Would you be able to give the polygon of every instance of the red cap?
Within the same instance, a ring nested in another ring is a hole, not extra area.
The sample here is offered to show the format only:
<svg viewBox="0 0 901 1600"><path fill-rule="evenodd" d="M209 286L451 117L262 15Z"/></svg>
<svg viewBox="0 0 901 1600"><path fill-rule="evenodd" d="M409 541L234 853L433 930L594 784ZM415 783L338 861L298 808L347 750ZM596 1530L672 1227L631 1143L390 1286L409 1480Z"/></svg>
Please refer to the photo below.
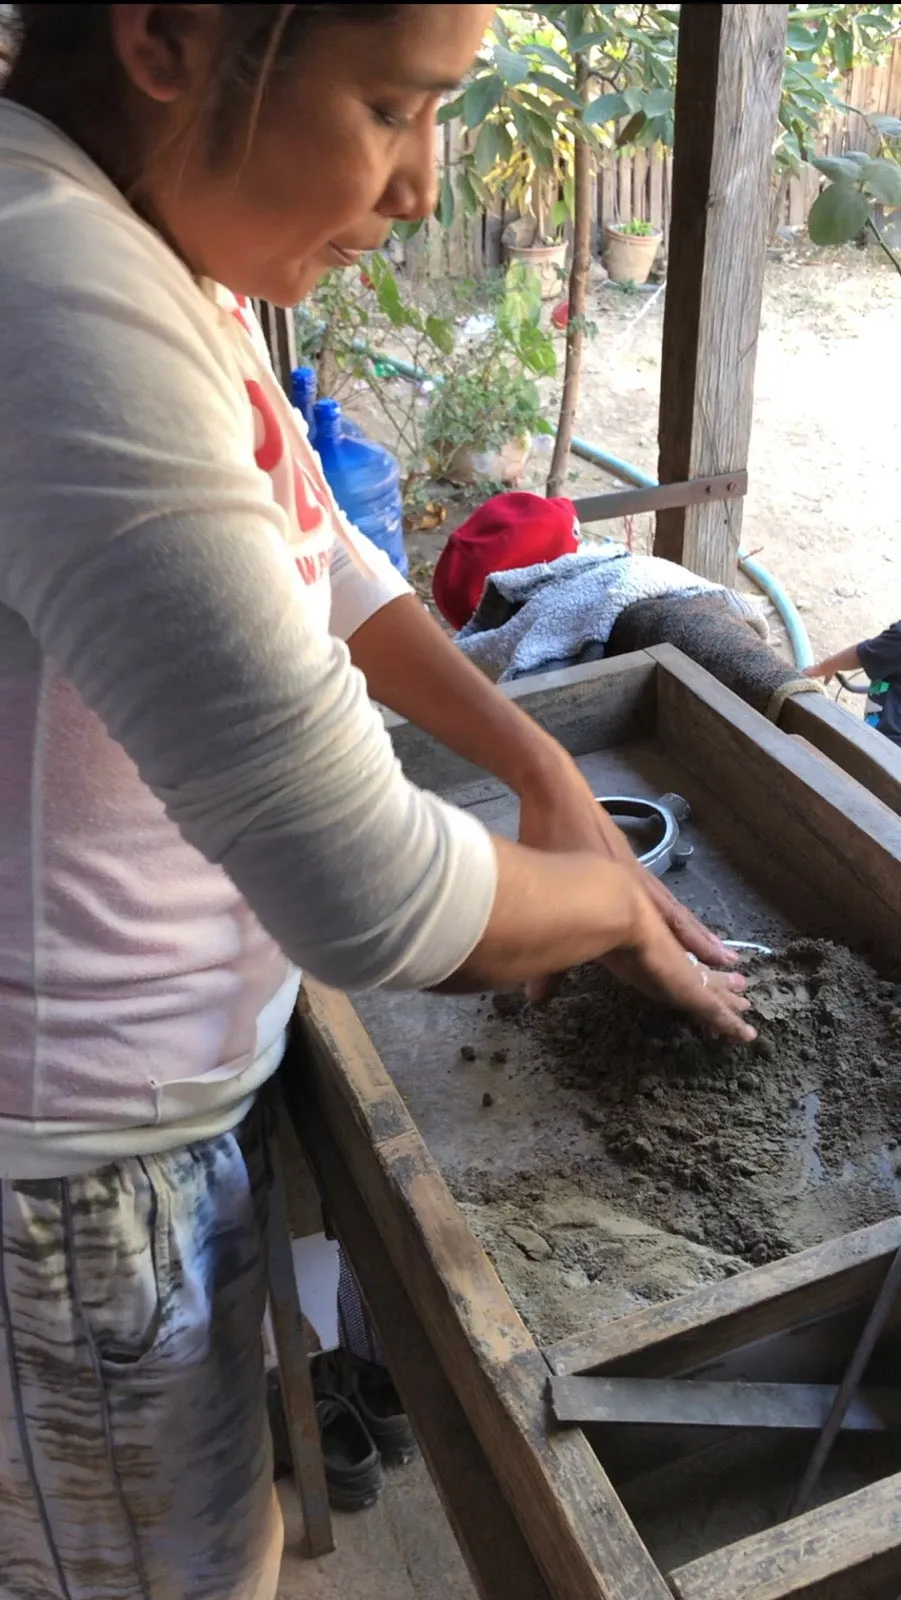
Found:
<svg viewBox="0 0 901 1600"><path fill-rule="evenodd" d="M563 497L549 499L524 492L504 493L489 500L450 535L434 571L432 591L436 605L447 622L458 632L472 617L481 599L487 577L496 572L518 569L553 561L580 548L573 502Z"/></svg>

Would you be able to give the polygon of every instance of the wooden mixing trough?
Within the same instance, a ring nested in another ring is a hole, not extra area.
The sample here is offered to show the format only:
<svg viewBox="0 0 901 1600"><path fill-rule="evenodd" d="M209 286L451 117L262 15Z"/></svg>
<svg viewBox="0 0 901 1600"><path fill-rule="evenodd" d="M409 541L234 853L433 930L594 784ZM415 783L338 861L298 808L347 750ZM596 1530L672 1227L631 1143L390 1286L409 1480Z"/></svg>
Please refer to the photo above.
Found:
<svg viewBox="0 0 901 1600"><path fill-rule="evenodd" d="M619 1423L560 1426L549 1397L554 1379L586 1375L837 1385L901 1239L901 1222L891 1220L539 1349L446 1185L441 1169L456 1121L470 1114L442 1088L458 1039L453 1002L417 997L365 997L368 1033L348 999L308 982L302 995L294 1055L282 1081L328 1213L353 1263L479 1594L487 1600L776 1600L802 1596L828 1600L898 1600L901 1586L901 1448L898 1432L869 1433L852 1493L839 1475L821 1484L821 1503L798 1518L783 1520L815 1435L780 1429L704 1429ZM669 646L528 682L516 698L579 759L598 793L683 794L692 805L701 886L706 859L742 893L743 937L776 925L901 957L901 818L805 743L774 727ZM501 832L516 827L513 798L413 728L398 721L391 728L397 752L412 779L482 813ZM901 1309L890 1316L867 1374L866 1387L897 1384ZM736 1505L752 1486L757 1496L722 1542L711 1510L713 1486L735 1483ZM491 1139L491 1119L483 1117L478 1138Z"/></svg>

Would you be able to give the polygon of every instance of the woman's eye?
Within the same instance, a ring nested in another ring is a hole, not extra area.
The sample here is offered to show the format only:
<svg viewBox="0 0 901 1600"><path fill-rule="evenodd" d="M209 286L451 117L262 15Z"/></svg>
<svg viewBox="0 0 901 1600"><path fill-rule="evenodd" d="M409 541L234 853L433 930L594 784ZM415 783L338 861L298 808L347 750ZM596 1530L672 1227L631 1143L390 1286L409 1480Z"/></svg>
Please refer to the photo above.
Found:
<svg viewBox="0 0 901 1600"><path fill-rule="evenodd" d="M374 117L380 124L396 131L406 126L410 119L406 116L380 108L372 108Z"/></svg>

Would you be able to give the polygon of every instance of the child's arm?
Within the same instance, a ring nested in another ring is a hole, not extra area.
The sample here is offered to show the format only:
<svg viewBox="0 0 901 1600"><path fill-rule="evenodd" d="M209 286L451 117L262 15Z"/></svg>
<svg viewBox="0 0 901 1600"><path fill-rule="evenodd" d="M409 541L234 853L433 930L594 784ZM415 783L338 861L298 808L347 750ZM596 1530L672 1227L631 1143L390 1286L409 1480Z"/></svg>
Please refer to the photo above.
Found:
<svg viewBox="0 0 901 1600"><path fill-rule="evenodd" d="M860 654L860 646L853 645L805 669L804 675L809 678L823 678L827 683L840 671L859 671L863 665Z"/></svg>

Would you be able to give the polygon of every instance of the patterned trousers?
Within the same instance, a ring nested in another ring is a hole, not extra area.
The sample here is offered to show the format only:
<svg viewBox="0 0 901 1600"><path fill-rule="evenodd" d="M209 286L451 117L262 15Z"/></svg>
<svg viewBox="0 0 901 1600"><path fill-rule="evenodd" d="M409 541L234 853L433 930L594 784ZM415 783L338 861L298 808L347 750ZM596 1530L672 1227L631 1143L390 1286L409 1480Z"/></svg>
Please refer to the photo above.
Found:
<svg viewBox="0 0 901 1600"><path fill-rule="evenodd" d="M60 1180L0 1182L0 1600L273 1600L278 1582L283 1528L274 1495L261 1333L266 1294L264 1237L267 1176L260 1115L254 1112L241 1130L171 1154L123 1161L87 1176Z"/></svg>

